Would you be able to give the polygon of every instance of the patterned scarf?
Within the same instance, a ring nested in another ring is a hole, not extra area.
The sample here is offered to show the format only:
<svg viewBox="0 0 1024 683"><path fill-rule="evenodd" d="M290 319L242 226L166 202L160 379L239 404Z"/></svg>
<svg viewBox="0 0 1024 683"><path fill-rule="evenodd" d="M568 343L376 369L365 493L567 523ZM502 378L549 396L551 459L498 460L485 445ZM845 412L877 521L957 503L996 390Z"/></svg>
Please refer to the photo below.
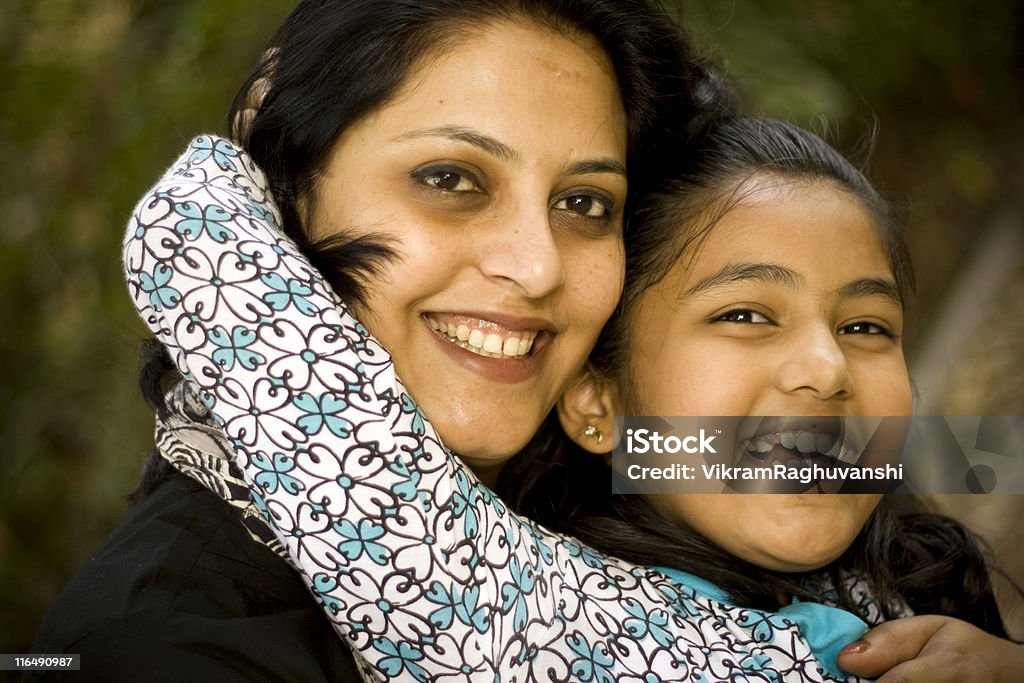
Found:
<svg viewBox="0 0 1024 683"><path fill-rule="evenodd" d="M192 384L182 380L166 395L165 400L168 411L163 417L158 413L156 417L155 442L159 454L177 470L201 484L237 510L241 520L254 541L267 547L298 571L283 545L271 528L263 509L253 498L241 472L235 463L232 448L220 428L214 423L210 412ZM357 669L365 683L377 680L366 661L341 638L351 652Z"/></svg>
<svg viewBox="0 0 1024 683"><path fill-rule="evenodd" d="M156 447L160 455L176 469L204 486L237 510L242 522L254 540L264 545L291 565L295 566L283 545L271 528L263 510L253 498L240 470L234 462L234 454L221 429L213 422L211 414L193 385L182 380L166 396L167 414L162 417L157 413L155 432Z"/></svg>

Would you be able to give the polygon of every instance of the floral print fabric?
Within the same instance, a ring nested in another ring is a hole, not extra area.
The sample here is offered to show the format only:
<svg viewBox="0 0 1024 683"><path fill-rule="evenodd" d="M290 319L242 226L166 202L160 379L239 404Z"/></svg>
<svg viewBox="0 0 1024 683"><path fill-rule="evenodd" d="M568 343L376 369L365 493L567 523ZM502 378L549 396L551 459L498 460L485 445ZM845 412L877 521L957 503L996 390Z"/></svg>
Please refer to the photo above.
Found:
<svg viewBox="0 0 1024 683"><path fill-rule="evenodd" d="M512 513L449 452L396 376L389 355L350 313L279 228L280 220L261 172L244 152L225 139L200 136L138 205L127 231L123 254L132 298L142 318L170 350L185 379L196 387L233 448L256 501L335 626L384 681L834 681L818 663L792 620L724 604L668 579L665 574L608 557Z"/></svg>

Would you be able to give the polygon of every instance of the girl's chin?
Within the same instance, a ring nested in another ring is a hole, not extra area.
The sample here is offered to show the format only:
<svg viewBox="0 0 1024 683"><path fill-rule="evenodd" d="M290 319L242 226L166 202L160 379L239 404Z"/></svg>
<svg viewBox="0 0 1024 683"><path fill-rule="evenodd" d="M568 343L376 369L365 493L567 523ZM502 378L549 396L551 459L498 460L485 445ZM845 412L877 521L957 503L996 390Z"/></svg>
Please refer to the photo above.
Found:
<svg viewBox="0 0 1024 683"><path fill-rule="evenodd" d="M845 538L830 537L825 543L817 545L808 544L806 539L789 539L785 530L774 533L769 529L765 529L762 536L764 547L745 550L739 549L735 553L742 559L769 570L791 573L800 573L813 571L822 568L837 559L842 554L852 541L852 537L844 543Z"/></svg>
<svg viewBox="0 0 1024 683"><path fill-rule="evenodd" d="M769 570L787 573L805 573L820 569L836 559L842 552L832 554L803 556L795 554L783 558L775 557L768 559L762 558L752 563Z"/></svg>

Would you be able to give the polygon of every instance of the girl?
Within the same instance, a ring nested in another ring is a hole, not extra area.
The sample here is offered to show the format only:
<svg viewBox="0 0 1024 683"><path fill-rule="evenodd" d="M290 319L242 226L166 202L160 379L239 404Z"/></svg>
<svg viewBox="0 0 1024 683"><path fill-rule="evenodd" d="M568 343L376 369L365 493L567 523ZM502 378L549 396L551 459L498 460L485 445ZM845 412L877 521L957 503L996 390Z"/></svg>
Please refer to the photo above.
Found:
<svg viewBox="0 0 1024 683"><path fill-rule="evenodd" d="M803 602L771 612L742 604L749 601L668 567L650 568L608 557L512 514L448 451L398 381L388 357L263 215L252 216L252 201L265 199L262 177L239 150L220 142L231 185L220 181L209 143L187 156L140 208L126 243L126 261L137 305L155 332L176 351L176 359L230 439L264 509L327 610L381 679L424 680L429 677L569 680L837 680L845 677L835 661L836 646L863 632L864 623L838 608ZM884 328L889 346L868 340L854 350L885 361L856 375L840 372L835 348L820 358L830 370L787 369L785 387L823 415L816 401L849 400L852 414L883 407L888 414L909 410L909 392L900 392L897 301L902 272L897 252L879 246L897 244L866 203L824 169L814 166L793 175L813 180L810 197L795 193L800 210L770 217L777 229L820 202L857 238L839 281L806 263L702 264L703 250L687 264L705 277L692 283L680 274L690 293L769 279L809 287L819 307L797 308L803 339L826 347L824 336L875 336ZM871 508L871 500L850 505L819 502L815 512L834 512L841 525L838 543L820 545L788 566L762 543L746 559L777 570L813 570L828 564L849 545ZM249 303L277 301L280 278L303 299L256 311L239 305L205 306L207 289L243 273ZM185 200L205 209L217 207L230 233L169 235ZM785 197L788 178L746 167L740 180L750 182L752 209ZM752 307L729 306L703 321L708 325L766 325L770 311L745 300ZM568 426L609 416L607 394L595 404L570 394L562 417ZM835 311L819 316L829 294L846 306L865 298L882 307L863 320L857 313L833 330ZM835 590L863 597L864 615L897 612L899 605L873 603L859 577L840 575ZM699 526L683 501L669 501L659 513L679 524ZM886 391L858 398L848 375L886 382ZM459 321L430 320L438 336L460 342ZM147 283L159 280L180 296L155 302ZM748 412L788 406L767 403L752 389ZM769 150L787 152L786 137L768 136ZM653 263L675 264L679 254L662 252ZM818 596L819 589L805 587L788 595ZM809 503L790 501L789 510L800 514ZM230 347L222 342L229 330L241 340ZM598 442L589 422L579 432ZM305 342L313 337L322 343L314 354ZM729 205L722 222L739 210ZM726 353L721 368L735 367ZM744 138L737 144L765 144Z"/></svg>
<svg viewBox="0 0 1024 683"><path fill-rule="evenodd" d="M687 162L638 204L636 236L627 249L628 278L620 307L600 339L589 370L558 404L562 429L550 423L504 472L499 487L517 510L555 530L574 534L597 549L642 565L659 565L682 582L695 580L710 593L739 604L776 611L798 600L828 600L872 623L912 613L951 615L1005 639L984 556L973 534L952 520L926 512L909 496L882 499L877 495L612 495L607 485L612 471L592 454L610 455L613 415L797 416L789 422L811 423L809 416L909 416L912 396L902 352L903 300L913 281L907 249L885 201L849 162L812 134L781 122L754 118L729 118L713 122L698 139L696 161ZM858 668L853 648L845 660L864 674L881 674L879 667ZM1019 648L1002 648L1015 663L1007 673L1020 672ZM773 421L775 435L797 429L782 418ZM986 665L971 658L974 676ZM951 680L966 680L960 668Z"/></svg>

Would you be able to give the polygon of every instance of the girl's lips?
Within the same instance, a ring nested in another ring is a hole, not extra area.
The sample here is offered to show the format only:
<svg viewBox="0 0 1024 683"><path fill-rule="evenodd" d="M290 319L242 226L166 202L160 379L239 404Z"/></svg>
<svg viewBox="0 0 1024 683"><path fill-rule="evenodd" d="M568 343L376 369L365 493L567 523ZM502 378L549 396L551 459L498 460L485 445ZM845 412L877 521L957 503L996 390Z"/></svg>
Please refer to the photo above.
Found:
<svg viewBox="0 0 1024 683"><path fill-rule="evenodd" d="M837 457L842 444L838 434L827 432L816 432L801 430L787 430L782 432L763 433L742 441L738 444L739 448L757 457L772 452L778 445L789 451L803 455L823 455Z"/></svg>
<svg viewBox="0 0 1024 683"><path fill-rule="evenodd" d="M489 380L509 384L528 380L539 372L545 351L555 336L550 323L540 319L490 315L479 317L471 314L437 313L430 312L423 315L424 324L430 328L442 351L463 367Z"/></svg>
<svg viewBox="0 0 1024 683"><path fill-rule="evenodd" d="M754 458L766 459L771 452L780 447L791 453L796 457L822 455L838 459L844 450L848 450L851 444L845 443L844 418L833 416L817 416L813 417L768 417L760 418L756 427L745 437L738 435L737 450L751 454Z"/></svg>

